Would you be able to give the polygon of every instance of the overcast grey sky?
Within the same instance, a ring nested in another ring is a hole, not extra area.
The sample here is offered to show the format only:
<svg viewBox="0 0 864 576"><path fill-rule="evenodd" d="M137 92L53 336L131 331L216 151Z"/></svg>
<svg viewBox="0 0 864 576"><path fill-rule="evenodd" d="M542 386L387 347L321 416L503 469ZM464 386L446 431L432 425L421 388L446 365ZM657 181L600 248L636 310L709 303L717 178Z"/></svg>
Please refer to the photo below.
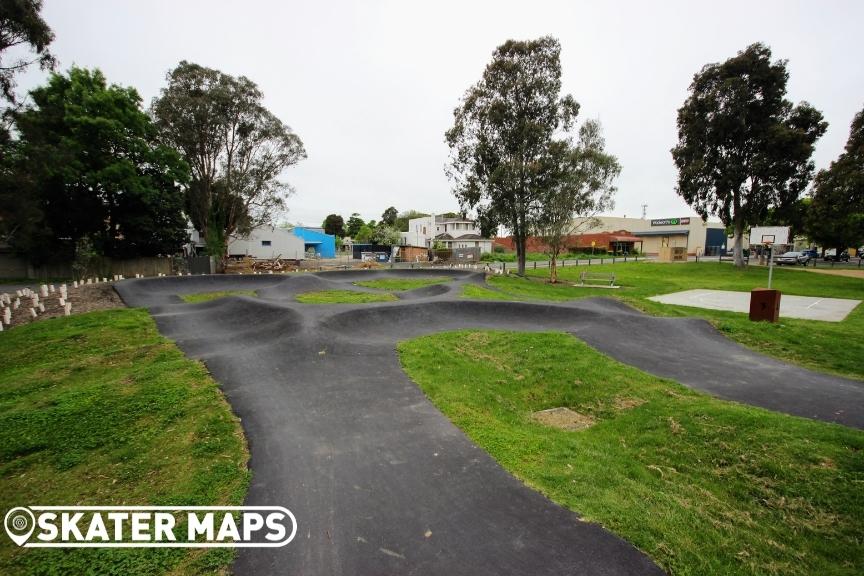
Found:
<svg viewBox="0 0 864 576"><path fill-rule="evenodd" d="M817 168L824 167L843 150L852 116L864 106L864 73L861 31L863 1L700 1L668 2L408 1L330 2L179 0L45 0L43 15L56 34L53 50L65 70L71 65L100 68L112 83L135 86L148 104L164 85L166 72L183 59L253 79L263 91L266 105L301 136L310 157L284 174L298 192L289 202L288 220L317 226L331 212L377 219L387 206L440 212L458 209L443 171L448 151L443 134L452 123L452 111L467 88L478 80L495 47L510 38L525 39L551 34L561 40L564 89L582 104L580 118L600 118L609 148L623 165L614 215L638 216L646 202L649 217L683 216L691 212L674 192L676 176L669 151L676 141L676 113L694 73L708 62L722 61L757 40L770 45L775 58L789 59L789 99L809 101L823 112L830 126L815 150ZM44 81L44 73L34 71L19 80L22 91Z"/></svg>

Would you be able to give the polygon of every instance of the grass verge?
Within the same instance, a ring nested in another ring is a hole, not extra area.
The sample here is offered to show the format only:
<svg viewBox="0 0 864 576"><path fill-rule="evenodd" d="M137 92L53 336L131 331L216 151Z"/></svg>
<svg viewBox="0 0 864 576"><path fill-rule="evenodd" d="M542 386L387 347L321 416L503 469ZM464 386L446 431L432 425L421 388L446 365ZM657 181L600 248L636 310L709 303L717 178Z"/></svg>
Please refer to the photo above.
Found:
<svg viewBox="0 0 864 576"><path fill-rule="evenodd" d="M383 279L355 282L356 285L375 289L390 291L406 291L433 285L445 283L453 279L445 276L441 278L400 279L395 278L391 279Z"/></svg>
<svg viewBox="0 0 864 576"><path fill-rule="evenodd" d="M324 290L322 291L315 291L298 294L295 299L299 302L309 304L361 303L381 302L398 300L393 294L379 293L360 292L348 290Z"/></svg>
<svg viewBox="0 0 864 576"><path fill-rule="evenodd" d="M154 323L145 310L124 309L90 313L26 325L0 335L5 358L0 375L0 510L23 505L241 505L248 486L247 451L240 426L203 364L187 359L175 345L158 334ZM0 543L0 574L146 574L215 572L226 568L234 556L230 549L93 549L53 550L15 547L7 537Z"/></svg>
<svg viewBox="0 0 864 576"><path fill-rule="evenodd" d="M197 303L206 302L225 297L234 296L258 296L255 290L227 290L225 291L215 291L180 295L180 298L187 303Z"/></svg>
<svg viewBox="0 0 864 576"><path fill-rule="evenodd" d="M813 369L864 380L862 361L864 355L864 305L859 305L843 322L826 322L785 318L775 324L750 322L746 314L663 304L646 299L651 296L696 288L744 291L767 284L766 268L752 266L740 271L728 264L703 263L662 264L641 262L615 265L567 267L559 270L560 284L552 285L543 282L547 271L529 270L527 279L510 276L492 276L488 284L512 299L560 301L599 296L616 298L650 314L669 316L699 316L709 321L729 338L763 353ZM864 299L864 283L861 279L812 273L801 269L781 268L774 271L773 286L785 294L841 298ZM620 290L572 287L584 270L595 272L615 273ZM478 292L462 296L484 299L491 298L489 294Z"/></svg>
<svg viewBox="0 0 864 576"><path fill-rule="evenodd" d="M864 475L864 431L793 417L716 399L618 363L567 334L463 331L424 336L398 345L403 367L437 407L512 474L557 502L606 527L636 545L672 574L860 574L864 569L864 499L860 498ZM534 411L564 406L592 419L596 424L577 433L544 426L530 418Z"/></svg>

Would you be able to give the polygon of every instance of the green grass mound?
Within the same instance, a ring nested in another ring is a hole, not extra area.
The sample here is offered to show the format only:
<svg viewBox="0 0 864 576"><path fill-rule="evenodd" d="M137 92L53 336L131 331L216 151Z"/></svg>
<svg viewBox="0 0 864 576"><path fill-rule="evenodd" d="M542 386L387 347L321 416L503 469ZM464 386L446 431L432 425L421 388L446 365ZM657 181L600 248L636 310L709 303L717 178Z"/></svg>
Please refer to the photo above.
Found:
<svg viewBox="0 0 864 576"><path fill-rule="evenodd" d="M467 297L481 299L502 299L502 292L507 299L563 301L598 296L615 298L651 314L666 316L694 316L706 319L728 337L757 351L816 370L864 380L862 361L864 354L864 304L858 305L842 323L783 318L776 324L749 321L746 314L663 304L646 299L651 296L692 289L708 289L746 291L767 285L767 268L754 266L739 270L730 264L713 262L691 263L640 263L559 268L559 285L547 284L548 270L527 270L528 279L511 276L492 276L487 283L497 291L462 293ZM861 279L820 274L793 268L774 268L773 286L784 294L864 300L864 283ZM612 291L607 289L574 287L583 271L615 274L620 289Z"/></svg>
<svg viewBox="0 0 864 576"><path fill-rule="evenodd" d="M396 296L389 294L359 292L348 290L325 290L302 293L297 295L296 300L301 303L310 304L361 303L384 302L397 300Z"/></svg>
<svg viewBox="0 0 864 576"><path fill-rule="evenodd" d="M399 279L398 278L382 279L356 282L355 285L376 289L390 291L405 291L448 282L453 278L445 277L442 278Z"/></svg>
<svg viewBox="0 0 864 576"><path fill-rule="evenodd" d="M216 291L188 294L180 295L181 299L188 303L197 303L206 302L221 298L232 296L258 296L255 290L226 290L224 291Z"/></svg>
<svg viewBox="0 0 864 576"><path fill-rule="evenodd" d="M461 297L470 299L493 300L520 300L521 298L511 295L510 293L493 290L472 284L468 284L462 287Z"/></svg>
<svg viewBox="0 0 864 576"><path fill-rule="evenodd" d="M203 365L186 358L174 344L160 336L147 311L126 309L97 312L37 322L0 334L4 360L0 374L0 509L29 505L242 505L248 484L247 453L240 425ZM5 537L0 545L0 574L130 574L193 573L226 570L233 557L233 550L147 549L21 549Z"/></svg>
<svg viewBox="0 0 864 576"><path fill-rule="evenodd" d="M719 400L615 362L571 336L558 333L533 334L487 331L463 331L426 336L399 344L402 365L438 408L511 473L557 502L612 530L644 550L670 574L861 574L864 566L863 432ZM557 419L570 422L574 432L547 425Z"/></svg>

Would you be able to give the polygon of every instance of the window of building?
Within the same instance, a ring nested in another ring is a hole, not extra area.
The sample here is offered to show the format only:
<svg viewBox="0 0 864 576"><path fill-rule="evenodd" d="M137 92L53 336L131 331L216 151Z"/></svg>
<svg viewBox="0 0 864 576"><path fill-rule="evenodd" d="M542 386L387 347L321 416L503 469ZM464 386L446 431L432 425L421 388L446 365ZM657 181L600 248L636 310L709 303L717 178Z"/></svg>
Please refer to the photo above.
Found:
<svg viewBox="0 0 864 576"><path fill-rule="evenodd" d="M272 242L269 240L262 240L261 243L262 246L271 246Z"/></svg>

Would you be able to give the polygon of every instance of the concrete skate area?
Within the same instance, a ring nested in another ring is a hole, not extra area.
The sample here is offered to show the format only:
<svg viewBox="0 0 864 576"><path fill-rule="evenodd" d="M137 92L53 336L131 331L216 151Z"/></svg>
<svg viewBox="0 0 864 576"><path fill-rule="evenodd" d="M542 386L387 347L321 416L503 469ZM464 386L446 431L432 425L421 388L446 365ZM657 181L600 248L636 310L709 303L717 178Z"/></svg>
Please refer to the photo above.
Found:
<svg viewBox="0 0 864 576"><path fill-rule="evenodd" d="M859 300L788 295L782 293L780 305L780 317L837 322L844 320L848 315L861 301ZM716 310L749 313L750 292L743 292L719 290L695 289L650 297L647 299L661 303Z"/></svg>

